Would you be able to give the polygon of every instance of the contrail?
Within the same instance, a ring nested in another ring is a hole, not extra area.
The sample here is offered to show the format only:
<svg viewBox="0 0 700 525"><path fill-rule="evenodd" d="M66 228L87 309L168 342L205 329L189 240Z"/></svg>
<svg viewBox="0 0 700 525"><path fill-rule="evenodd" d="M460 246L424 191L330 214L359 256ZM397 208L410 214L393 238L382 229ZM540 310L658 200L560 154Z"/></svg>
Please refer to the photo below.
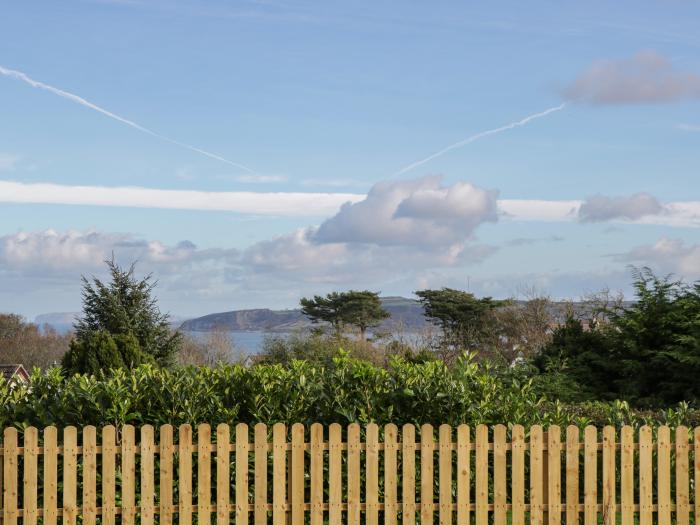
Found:
<svg viewBox="0 0 700 525"><path fill-rule="evenodd" d="M118 121L142 132L162 140L208 157L228 164L244 170L251 173L255 171L244 165L232 161L210 152L185 143L180 142L155 132L132 121L113 113L90 102L79 96L35 80L24 73L20 71L8 69L0 66L0 74L12 78L22 81L35 88L42 89L98 112L108 117Z"/></svg>
<svg viewBox="0 0 700 525"><path fill-rule="evenodd" d="M485 137L528 124L531 121L548 115L554 112L560 111L566 107L566 102L560 105L526 117L518 121L493 129L482 132L450 145L432 154L427 157L412 163L400 169L392 175L394 177L402 174L445 154L450 151L466 145Z"/></svg>

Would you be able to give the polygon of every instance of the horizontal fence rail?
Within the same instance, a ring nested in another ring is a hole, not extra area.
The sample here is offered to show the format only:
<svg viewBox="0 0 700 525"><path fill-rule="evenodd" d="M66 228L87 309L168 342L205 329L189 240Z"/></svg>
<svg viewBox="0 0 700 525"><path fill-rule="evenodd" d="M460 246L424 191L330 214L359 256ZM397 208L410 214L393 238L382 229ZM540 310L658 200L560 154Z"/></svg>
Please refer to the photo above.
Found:
<svg viewBox="0 0 700 525"><path fill-rule="evenodd" d="M641 427L637 432L632 427L578 428L504 426L450 427L415 426L339 425L264 425L210 426L202 423L194 432L191 426L125 427L45 428L5 429L2 436L0 480L3 525L57 525L59 518L64 525L150 525L305 524L340 523L379 525L449 524L506 525L580 523L587 525L689 524L700 508L700 428Z"/></svg>

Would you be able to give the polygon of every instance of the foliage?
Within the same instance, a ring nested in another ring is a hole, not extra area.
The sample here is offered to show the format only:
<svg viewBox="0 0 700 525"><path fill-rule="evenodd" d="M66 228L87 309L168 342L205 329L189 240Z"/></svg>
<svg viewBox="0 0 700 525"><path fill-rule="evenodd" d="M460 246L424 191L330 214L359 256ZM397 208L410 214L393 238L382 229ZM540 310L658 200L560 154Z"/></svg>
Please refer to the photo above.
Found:
<svg viewBox="0 0 700 525"><path fill-rule="evenodd" d="M65 372L71 374L79 373L98 374L105 370L125 368L130 369L143 364L154 363L154 358L143 352L136 338L131 334L122 334L114 336L105 331L100 330L86 333L83 338L71 341L70 348L63 358L62 367Z"/></svg>
<svg viewBox="0 0 700 525"><path fill-rule="evenodd" d="M344 326L353 326L359 330L361 339L365 340L367 330L379 324L391 315L382 306L378 293L367 291L359 291L351 290L346 292L332 292L324 297L316 295L311 299L303 297L300 301L302 313L314 323L326 322L332 325L337 335L343 332Z"/></svg>
<svg viewBox="0 0 700 525"><path fill-rule="evenodd" d="M140 279L135 278L135 268L133 264L127 269L120 267L113 261L105 261L109 269L111 279L108 284L95 277L90 281L83 276L83 314L75 325L77 344L87 352L96 352L105 347L90 347L91 343L101 339L92 335L98 332L105 332L114 338L134 336L140 350L129 357L134 359L145 354L151 357L141 363L153 360L160 366L172 365L181 343L181 335L171 331L168 321L169 316L160 312L156 300L152 295L155 285L150 275Z"/></svg>
<svg viewBox="0 0 700 525"><path fill-rule="evenodd" d="M68 351L71 334L60 334L49 326L39 326L33 323L29 323L20 316L15 314L0 314L0 359L3 363L14 364L23 364L27 370L37 367L45 369L59 362L63 356Z"/></svg>

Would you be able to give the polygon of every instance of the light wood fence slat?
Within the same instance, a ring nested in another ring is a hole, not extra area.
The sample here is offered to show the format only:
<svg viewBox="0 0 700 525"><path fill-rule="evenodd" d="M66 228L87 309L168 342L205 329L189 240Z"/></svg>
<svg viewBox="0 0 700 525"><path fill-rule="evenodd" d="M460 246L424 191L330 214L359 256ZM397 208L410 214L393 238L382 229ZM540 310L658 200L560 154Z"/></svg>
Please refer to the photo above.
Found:
<svg viewBox="0 0 700 525"><path fill-rule="evenodd" d="M549 525L560 525L562 513L561 500L562 492L561 479L561 453L562 449L561 436L561 430L559 426L552 426L548 428L547 437L548 441L547 446L547 452L548 502L549 507L548 518Z"/></svg>
<svg viewBox="0 0 700 525"><path fill-rule="evenodd" d="M72 426L64 428L63 463L63 525L75 525L77 521L78 510L77 505L77 457L78 437L77 428ZM123 525L131 525L126 523Z"/></svg>
<svg viewBox="0 0 700 525"><path fill-rule="evenodd" d="M324 516L323 511L324 487L324 430L323 425L316 423L311 426L311 451L310 480L311 512L310 519L311 525L322 525ZM266 522L261 522L261 525Z"/></svg>
<svg viewBox="0 0 700 525"><path fill-rule="evenodd" d="M248 426L243 423L236 424L235 445L235 476L236 480L235 489L235 500L236 504L235 521L236 525L247 525L249 516L249 495L248 491L249 459L249 433Z"/></svg>
<svg viewBox="0 0 700 525"><path fill-rule="evenodd" d="M621 525L634 525L634 519L635 515L634 472L635 446L634 448L634 432L631 426L624 426L621 430L620 434L621 444L621 472L620 476L621 480L620 498L621 502Z"/></svg>
<svg viewBox="0 0 700 525"><path fill-rule="evenodd" d="M303 424L297 423L292 426L292 442L291 469L290 480L292 484L292 496L291 500L292 510L292 525L304 525L304 482L305 466L304 443L304 436L305 430Z"/></svg>
<svg viewBox="0 0 700 525"><path fill-rule="evenodd" d="M83 480L83 498L82 505L83 525L95 525L96 521L97 511L97 432L95 426L88 426L83 429L83 466L82 470Z"/></svg>
<svg viewBox="0 0 700 525"><path fill-rule="evenodd" d="M136 507L135 495L136 483L136 462L135 458L136 440L135 428L131 425L125 425L122 429L122 442L121 455L122 463L121 476L122 478L120 487L122 500L122 525L135 525Z"/></svg>
<svg viewBox="0 0 700 525"><path fill-rule="evenodd" d="M519 425L514 425L511 432L511 461L512 483L511 490L512 512L512 525L524 525L525 521L525 432L523 426Z"/></svg>
<svg viewBox="0 0 700 525"><path fill-rule="evenodd" d="M603 525L616 525L617 522L616 509L616 432L614 427L606 426L603 430L603 456L602 460L603 476L603 492L602 496L603 500Z"/></svg>
<svg viewBox="0 0 700 525"><path fill-rule="evenodd" d="M486 425L478 425L476 429L476 448L475 461L476 485L475 489L476 509L476 525L487 525L489 521L488 508L489 487L488 466L489 461L488 456L489 443L488 428Z"/></svg>
<svg viewBox="0 0 700 525"><path fill-rule="evenodd" d="M276 423L273 427L273 525L286 525L286 426L282 423Z"/></svg>
<svg viewBox="0 0 700 525"><path fill-rule="evenodd" d="M639 525L652 525L653 510L652 503L652 484L653 480L652 457L652 432L650 426L642 426L639 431L639 505L640 509L639 514Z"/></svg>
<svg viewBox="0 0 700 525"><path fill-rule="evenodd" d="M439 521L440 525L452 525L452 507L453 503L452 492L452 462L453 458L452 447L452 428L448 425L444 424L439 427Z"/></svg>
<svg viewBox="0 0 700 525"><path fill-rule="evenodd" d="M676 463L676 523L679 525L689 525L689 477L688 446L689 432L687 427L679 425L676 429L675 453Z"/></svg>
<svg viewBox="0 0 700 525"><path fill-rule="evenodd" d="M191 525L192 521L192 427L188 424L182 424L178 430L178 473L179 507L178 511L179 525Z"/></svg>
<svg viewBox="0 0 700 525"><path fill-rule="evenodd" d="M544 497L543 482L544 478L543 473L543 446L544 438L542 426L536 425L530 428L530 523L533 525L541 525L543 522L543 503Z"/></svg>
<svg viewBox="0 0 700 525"><path fill-rule="evenodd" d="M19 493L18 486L18 433L15 428L9 427L4 430L3 435L3 482L4 486L3 499L3 525L16 525L18 520L18 499Z"/></svg>
<svg viewBox="0 0 700 525"><path fill-rule="evenodd" d="M384 503L385 507L384 516L384 525L397 525L397 515L398 511L397 500L397 472L398 430L396 424L387 424L384 429Z"/></svg>
<svg viewBox="0 0 700 525"><path fill-rule="evenodd" d="M493 428L493 483L494 505L494 517L493 521L494 525L505 525L507 516L507 463L506 440L506 426L498 424Z"/></svg>
<svg viewBox="0 0 700 525"><path fill-rule="evenodd" d="M420 491L421 495L421 525L432 525L434 514L434 431L433 426L429 424L421 425L421 461Z"/></svg>
<svg viewBox="0 0 700 525"><path fill-rule="evenodd" d="M415 500L415 427L411 424L405 424L402 430L402 440L403 444L402 453L402 500L403 504L402 513L402 525L415 525L415 513L416 509Z"/></svg>
<svg viewBox="0 0 700 525"><path fill-rule="evenodd" d="M366 476L365 503L366 501L365 521L366 525L378 525L379 489L379 429L377 425L372 423L367 425L366 430L366 451L365 460L366 466L365 470Z"/></svg>
<svg viewBox="0 0 700 525"><path fill-rule="evenodd" d="M117 451L116 436L116 430L114 426L109 425L102 429L102 521L103 525L115 525L116 521L116 455Z"/></svg>
<svg viewBox="0 0 700 525"><path fill-rule="evenodd" d="M31 427L25 430L24 437L24 449L23 504L24 510L23 525L36 525L37 521L38 497L38 429ZM94 475L94 471L87 475Z"/></svg>
<svg viewBox="0 0 700 525"><path fill-rule="evenodd" d="M254 426L255 468L255 497L254 520L255 525L267 525L268 521L267 501L268 489L268 460L267 437L267 427L264 423L259 423ZM224 520L222 515L222 522L216 525L228 525L228 514ZM225 504L228 508L228 479L225 486L227 500ZM227 451L228 449L228 431L225 438ZM222 459L219 463L228 462L228 454L225 459ZM225 475L228 478L229 473L227 467ZM220 506L225 505L222 499ZM219 477L221 478L225 477L223 473ZM312 439L313 437L313 426L312 428Z"/></svg>
<svg viewBox="0 0 700 525"><path fill-rule="evenodd" d="M174 433L172 425L167 424L160 427L159 446L159 480L160 484L159 497L159 525L172 525L173 513L173 472L174 442Z"/></svg>
<svg viewBox="0 0 700 525"><path fill-rule="evenodd" d="M207 424L200 424L197 428L197 521L198 525L211 525L211 520L210 508L211 504L211 427Z"/></svg>
<svg viewBox="0 0 700 525"><path fill-rule="evenodd" d="M579 472L580 464L579 451L580 435L579 428L575 426L568 426L566 434L566 524L579 524L580 499L579 490Z"/></svg>
<svg viewBox="0 0 700 525"><path fill-rule="evenodd" d="M342 513L342 428L339 424L331 424L329 428L329 525L339 525L343 524Z"/></svg>
<svg viewBox="0 0 700 525"><path fill-rule="evenodd" d="M216 429L216 521L217 525L228 525L230 520L230 427L226 424L219 424ZM267 437L265 428L263 428L265 442L267 441ZM261 523L266 523L267 511L265 509L265 520ZM265 468L267 468L267 459L265 456ZM256 516L259 513L256 507ZM257 435L257 426L256 428L256 437Z"/></svg>
<svg viewBox="0 0 700 525"><path fill-rule="evenodd" d="M457 523L470 523L470 502L471 470L470 457L471 453L470 440L470 428L463 424L458 426L457 431Z"/></svg>
<svg viewBox="0 0 700 525"><path fill-rule="evenodd" d="M668 426L662 426L657 429L657 521L658 525L670 525L671 521L671 486L670 459L671 445L670 430Z"/></svg>
<svg viewBox="0 0 700 525"><path fill-rule="evenodd" d="M140 501L141 515L141 525L153 525L155 512L154 506L155 498L155 475L154 471L155 465L155 432L152 425L145 425L140 429L141 439L140 445L141 465L141 497Z"/></svg>
<svg viewBox="0 0 700 525"><path fill-rule="evenodd" d="M44 491L43 504L44 508L43 525L56 525L57 521L58 493L58 431L56 427L51 426L44 429L43 435L44 441L44 455L43 459L44 471ZM113 525L113 523L109 523L103 509L103 523L106 525ZM103 501L106 493L103 488Z"/></svg>
<svg viewBox="0 0 700 525"><path fill-rule="evenodd" d="M597 436L598 432L596 427L588 426L584 429L584 525L597 525L598 521L598 488L597 484L598 468Z"/></svg>
<svg viewBox="0 0 700 525"><path fill-rule="evenodd" d="M360 428L359 424L353 423L348 426L347 433L347 501L348 508L347 515L347 523L350 525L359 525L361 516L360 508L360 485L361 481L360 476Z"/></svg>

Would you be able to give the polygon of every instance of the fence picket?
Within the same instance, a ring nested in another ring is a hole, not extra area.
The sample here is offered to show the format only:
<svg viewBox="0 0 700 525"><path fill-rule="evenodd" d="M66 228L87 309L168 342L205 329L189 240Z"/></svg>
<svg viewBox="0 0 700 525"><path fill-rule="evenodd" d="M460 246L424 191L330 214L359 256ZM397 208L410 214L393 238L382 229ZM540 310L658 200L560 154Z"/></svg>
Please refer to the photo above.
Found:
<svg viewBox="0 0 700 525"><path fill-rule="evenodd" d="M56 525L57 521L57 514L58 498L57 494L58 486L58 432L56 427L51 426L44 429L43 435L44 439L44 495L43 502L44 508L43 525ZM110 525L107 520L103 517L103 523ZM105 493L103 489L103 501ZM105 511L103 509L103 516Z"/></svg>
<svg viewBox="0 0 700 525"><path fill-rule="evenodd" d="M191 426L187 424L182 424L178 430L178 470L179 508L178 513L179 525L191 525L192 521L192 433Z"/></svg>
<svg viewBox="0 0 700 525"><path fill-rule="evenodd" d="M611 426L606 426L603 430L603 457L602 461L603 473L603 525L616 525L617 521L616 512L616 437L615 428Z"/></svg>
<svg viewBox="0 0 700 525"><path fill-rule="evenodd" d="M216 519L217 525L228 525L230 520L230 428L228 424L221 424L217 425L216 434Z"/></svg>
<svg viewBox="0 0 700 525"><path fill-rule="evenodd" d="M506 450L506 427L503 425L496 425L493 430L493 482L494 504L494 517L493 521L494 525L506 525L507 510L506 506L507 496L507 492L506 483L507 479Z"/></svg>
<svg viewBox="0 0 700 525"><path fill-rule="evenodd" d="M348 426L347 433L347 503L348 507L347 516L347 523L350 525L360 525L360 428L358 424L354 423Z"/></svg>
<svg viewBox="0 0 700 525"><path fill-rule="evenodd" d="M689 435L688 428L684 426L678 426L676 430L675 455L676 459L676 523L679 525L689 525L689 483L688 460L688 441Z"/></svg>
<svg viewBox="0 0 700 525"><path fill-rule="evenodd" d="M135 503L136 468L135 455L136 440L135 429L132 425L125 425L122 429L122 446L121 455L122 463L121 476L122 518L122 525L134 525L136 512Z"/></svg>
<svg viewBox="0 0 700 525"><path fill-rule="evenodd" d="M463 424L457 427L457 523L470 523L470 499L471 471L470 458L471 453L470 440L470 428Z"/></svg>
<svg viewBox="0 0 700 525"><path fill-rule="evenodd" d="M235 462L236 467L235 472L236 481L235 488L236 514L235 512L236 525L247 525L249 514L248 488L249 448L249 434L248 427L245 423L240 423L236 425L235 448Z"/></svg>
<svg viewBox="0 0 700 525"><path fill-rule="evenodd" d="M562 448L561 437L561 430L559 426L552 426L548 428L547 439L548 439L547 448L547 461L548 511L548 525L561 525L561 514L562 510L561 505L561 452Z"/></svg>
<svg viewBox="0 0 700 525"><path fill-rule="evenodd" d="M342 520L342 428L339 424L331 424L329 428L329 525L342 525Z"/></svg>
<svg viewBox="0 0 700 525"><path fill-rule="evenodd" d="M597 490L597 428L588 425L584 430L584 525L597 525L598 512L597 501L598 497Z"/></svg>
<svg viewBox="0 0 700 525"><path fill-rule="evenodd" d="M484 425L478 425L476 429L476 447L475 461L476 483L475 493L476 503L476 525L487 525L489 520L488 511L489 482L488 475L488 450L489 446L488 427Z"/></svg>
<svg viewBox="0 0 700 525"><path fill-rule="evenodd" d="M173 427L168 424L160 426L159 451L159 479L160 483L159 498L159 525L172 525L173 509L173 458L174 454L173 441Z"/></svg>
<svg viewBox="0 0 700 525"><path fill-rule="evenodd" d="M402 453L402 479L403 483L402 488L402 500L403 504L402 513L402 525L415 525L415 513L416 509L415 500L415 427L411 424L405 424L402 430L402 440L403 444Z"/></svg>
<svg viewBox="0 0 700 525"><path fill-rule="evenodd" d="M566 523L570 524L579 523L579 518L580 503L579 486L579 428L572 425L567 427L566 438Z"/></svg>
<svg viewBox="0 0 700 525"><path fill-rule="evenodd" d="M366 426L366 453L365 458L366 466L365 470L366 478L365 500L366 504L365 519L364 523L367 525L378 525L379 473L379 430L377 425L372 423Z"/></svg>
<svg viewBox="0 0 700 525"><path fill-rule="evenodd" d="M444 424L439 427L439 521L440 525L452 525L452 428L448 425Z"/></svg>
<svg viewBox="0 0 700 525"><path fill-rule="evenodd" d="M291 520L293 525L304 525L304 475L305 471L304 452L304 434L305 430L303 425L299 423L295 423L292 427L292 444L290 480L292 484L291 502L292 508Z"/></svg>
<svg viewBox="0 0 700 525"><path fill-rule="evenodd" d="M621 472L620 476L621 480L621 525L633 525L635 516L634 505L634 459L635 455L634 446L634 432L631 426L624 426L621 430Z"/></svg>
<svg viewBox="0 0 700 525"><path fill-rule="evenodd" d="M114 426L109 425L102 429L102 521L103 525L114 525L116 520L116 430Z"/></svg>
<svg viewBox="0 0 700 525"><path fill-rule="evenodd" d="M514 425L511 434L511 461L512 483L511 490L512 512L512 525L524 525L525 521L525 434L523 426L519 425Z"/></svg>
<svg viewBox="0 0 700 525"><path fill-rule="evenodd" d="M639 525L652 525L652 478L653 474L652 463L652 435L651 428L645 425L639 429L639 521Z"/></svg>
<svg viewBox="0 0 700 525"><path fill-rule="evenodd" d="M530 523L533 525L541 525L543 522L543 505L544 501L543 472L543 448L544 438L542 426L536 425L530 428Z"/></svg>
<svg viewBox="0 0 700 525"><path fill-rule="evenodd" d="M432 425L426 424L421 426L421 469L420 476L421 510L420 514L421 518L421 525L432 525L434 513L434 488L433 484L434 478L434 434Z"/></svg>
<svg viewBox="0 0 700 525"><path fill-rule="evenodd" d="M76 427L71 426L64 428L63 477L63 525L75 525L77 521L77 457L78 437Z"/></svg>
<svg viewBox="0 0 700 525"><path fill-rule="evenodd" d="M154 428L150 425L146 425L142 427L140 432L141 436L140 448L141 460L141 496L140 500L141 514L141 525L153 525L154 519L155 483L154 475L155 455Z"/></svg>
<svg viewBox="0 0 700 525"><path fill-rule="evenodd" d="M286 520L286 427L283 423L276 423L273 427L273 525L286 525Z"/></svg>
<svg viewBox="0 0 700 525"><path fill-rule="evenodd" d="M396 525L398 509L397 504L397 453L398 447L397 443L398 431L396 424L386 424L384 431L384 525Z"/></svg>
<svg viewBox="0 0 700 525"><path fill-rule="evenodd" d="M324 458L323 448L324 444L324 432L323 425L316 423L311 426L311 454L310 477L311 513L310 520L312 525L322 525L323 521L323 498L324 480L323 476ZM262 525L267 522L261 522L260 525Z"/></svg>
<svg viewBox="0 0 700 525"><path fill-rule="evenodd" d="M37 521L38 487L38 429L31 427L25 430L24 437L24 451L23 504L24 510L23 525L36 525Z"/></svg>
<svg viewBox="0 0 700 525"><path fill-rule="evenodd" d="M16 525L18 516L17 508L18 504L18 434L16 428L11 427L4 429L3 436L3 476L4 488L3 497L3 525Z"/></svg>
<svg viewBox="0 0 700 525"><path fill-rule="evenodd" d="M210 525L211 521L210 509L211 503L211 432L210 425L206 424L200 424L197 428L197 521L198 525Z"/></svg>
<svg viewBox="0 0 700 525"><path fill-rule="evenodd" d="M693 443L694 455L693 453L694 485L694 522L697 523L700 519L700 441L700 427L695 427L693 435Z"/></svg>
<svg viewBox="0 0 700 525"><path fill-rule="evenodd" d="M97 435L95 426L88 426L83 429L83 467L82 471L83 477L83 525L94 525L96 522L96 498L97 492L96 488L97 478L96 474L97 466Z"/></svg>
<svg viewBox="0 0 700 525"><path fill-rule="evenodd" d="M657 431L657 520L658 525L670 525L671 521L671 508L670 504L671 498L670 455L671 444L670 435L670 430L668 426L660 426Z"/></svg>
<svg viewBox="0 0 700 525"><path fill-rule="evenodd" d="M255 466L255 497L254 520L255 525L267 525L268 519L267 503L268 481L268 459L267 436L267 426L262 423L257 423L254 428ZM228 453L225 458L222 455L221 461L217 456L217 469L221 463L226 463L224 475L223 468L219 478L226 477L225 492L226 504L223 500L224 495L222 493L222 500L219 505L228 507L228 477L229 473L228 468ZM228 525L228 515L221 517L221 522L216 525ZM225 426L226 432L226 436L221 439L225 439L226 447L225 447L228 452L228 426ZM217 481L217 490L219 490L219 486Z"/></svg>

